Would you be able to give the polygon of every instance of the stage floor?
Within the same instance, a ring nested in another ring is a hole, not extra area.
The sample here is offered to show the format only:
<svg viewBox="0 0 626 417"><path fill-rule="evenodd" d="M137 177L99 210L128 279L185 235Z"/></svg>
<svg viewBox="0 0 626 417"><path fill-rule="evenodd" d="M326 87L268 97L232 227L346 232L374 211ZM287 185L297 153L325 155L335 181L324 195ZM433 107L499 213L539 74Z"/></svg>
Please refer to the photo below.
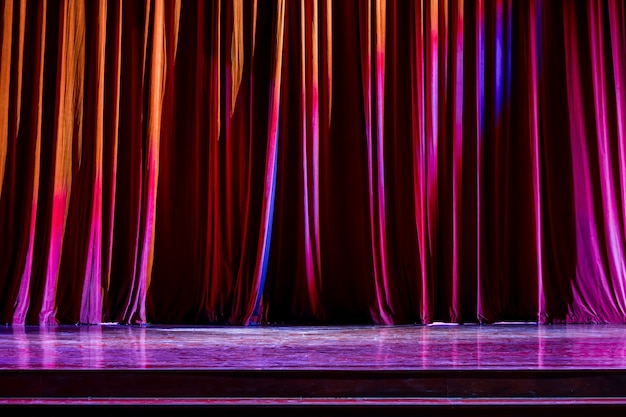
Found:
<svg viewBox="0 0 626 417"><path fill-rule="evenodd" d="M423 326L328 326L300 327L266 326L250 327L172 326L125 326L121 325L0 327L0 369L127 369L146 368L222 370L234 369L241 370L335 370L358 369L383 370L502 369L626 369L626 326L605 324L581 325L494 324L490 325L442 325Z"/></svg>
<svg viewBox="0 0 626 417"><path fill-rule="evenodd" d="M259 412L275 416L473 416L518 416L551 417L566 409L569 416L626 416L626 325L545 325L508 323L487 325L372 326L257 326L253 327L100 325L94 326L0 327L0 411L3 415L38 416L51 411L88 413L103 406L118 416L153 415L157 409L173 415L258 416Z"/></svg>

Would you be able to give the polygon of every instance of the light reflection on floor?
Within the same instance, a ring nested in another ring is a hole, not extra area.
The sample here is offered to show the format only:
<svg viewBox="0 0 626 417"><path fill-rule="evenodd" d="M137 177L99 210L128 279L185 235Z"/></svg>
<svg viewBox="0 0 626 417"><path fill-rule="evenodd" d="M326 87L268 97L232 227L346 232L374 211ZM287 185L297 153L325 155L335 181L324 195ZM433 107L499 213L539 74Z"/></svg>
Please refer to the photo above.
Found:
<svg viewBox="0 0 626 417"><path fill-rule="evenodd" d="M490 325L374 326L318 326L296 327L274 326L240 327L184 326L125 326L113 324L94 326L0 327L0 369L118 369L141 368L230 369L447 369L626 369L626 326L597 324L589 325L544 325L507 323Z"/></svg>

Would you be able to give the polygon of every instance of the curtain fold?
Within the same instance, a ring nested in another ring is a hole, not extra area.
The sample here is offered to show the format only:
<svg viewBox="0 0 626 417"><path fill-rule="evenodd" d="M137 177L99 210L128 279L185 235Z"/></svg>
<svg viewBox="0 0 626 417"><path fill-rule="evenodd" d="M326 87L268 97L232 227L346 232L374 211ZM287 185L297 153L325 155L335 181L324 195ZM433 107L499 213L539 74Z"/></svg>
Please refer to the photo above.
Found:
<svg viewBox="0 0 626 417"><path fill-rule="evenodd" d="M0 318L9 325L75 323L269 324L274 323L331 323L416 324L515 321L546 323L621 323L626 321L626 8L621 0L528 0L341 0L141 0L0 0Z"/></svg>

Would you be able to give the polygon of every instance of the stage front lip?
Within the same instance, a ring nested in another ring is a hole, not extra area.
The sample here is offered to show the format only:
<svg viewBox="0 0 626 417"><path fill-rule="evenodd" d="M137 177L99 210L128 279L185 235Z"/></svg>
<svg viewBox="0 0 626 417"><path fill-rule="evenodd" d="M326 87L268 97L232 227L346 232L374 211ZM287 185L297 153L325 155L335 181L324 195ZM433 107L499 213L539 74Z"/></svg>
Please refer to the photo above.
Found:
<svg viewBox="0 0 626 417"><path fill-rule="evenodd" d="M191 397L214 398L271 398L380 397L384 398L399 397L411 398L434 397L518 397L522 398L541 397L626 397L626 372L619 370L594 370L578 369L556 370L380 370L187 370L180 369L67 370L1 370L0 377L1 397L48 398L79 397L159 397L176 398Z"/></svg>

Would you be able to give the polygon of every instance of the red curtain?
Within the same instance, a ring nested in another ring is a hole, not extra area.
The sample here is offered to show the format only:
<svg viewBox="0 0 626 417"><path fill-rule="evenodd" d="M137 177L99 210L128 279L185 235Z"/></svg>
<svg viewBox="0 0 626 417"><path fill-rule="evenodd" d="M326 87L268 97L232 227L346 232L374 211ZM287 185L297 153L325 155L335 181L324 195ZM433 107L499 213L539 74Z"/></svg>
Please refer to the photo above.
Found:
<svg viewBox="0 0 626 417"><path fill-rule="evenodd" d="M268 324L363 323L387 324L513 321L587 323L626 321L626 10L622 0L340 0L96 0L0 0L0 319L12 325L70 323Z"/></svg>

